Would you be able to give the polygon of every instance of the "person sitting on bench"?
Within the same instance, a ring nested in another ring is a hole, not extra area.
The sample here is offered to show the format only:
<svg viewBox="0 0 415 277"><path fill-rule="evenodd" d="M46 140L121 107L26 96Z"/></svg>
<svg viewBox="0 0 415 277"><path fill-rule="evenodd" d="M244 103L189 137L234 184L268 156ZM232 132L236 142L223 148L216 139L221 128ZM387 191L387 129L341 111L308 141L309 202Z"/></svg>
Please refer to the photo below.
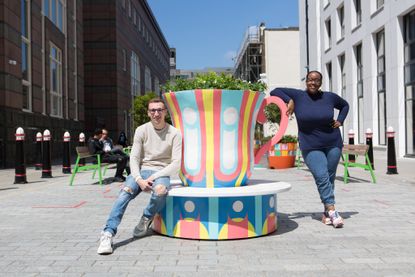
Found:
<svg viewBox="0 0 415 277"><path fill-rule="evenodd" d="M104 151L104 145L101 139L102 137L102 129L99 128L94 131L94 136L89 139L88 144L89 152L92 154L101 154L101 161L107 163L117 163L117 167L114 181L118 182L122 182L126 179L123 175L124 170L126 170L128 175L130 174L130 170L127 164L129 158L126 154L122 155L118 153L113 153L110 151Z"/></svg>
<svg viewBox="0 0 415 277"><path fill-rule="evenodd" d="M114 147L113 141L108 135L108 130L104 128L102 130L102 135L100 139L101 142L102 140L103 145L103 149L105 153L112 154L118 154L120 155L130 157L123 151L123 147L120 145L115 145Z"/></svg>

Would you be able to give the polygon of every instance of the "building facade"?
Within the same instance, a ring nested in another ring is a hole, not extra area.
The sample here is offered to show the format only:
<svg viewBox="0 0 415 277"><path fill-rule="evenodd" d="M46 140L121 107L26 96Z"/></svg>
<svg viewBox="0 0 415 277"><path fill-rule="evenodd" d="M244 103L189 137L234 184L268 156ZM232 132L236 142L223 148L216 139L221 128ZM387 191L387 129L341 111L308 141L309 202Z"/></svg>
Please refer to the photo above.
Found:
<svg viewBox="0 0 415 277"><path fill-rule="evenodd" d="M96 127L104 127L108 129L111 137L116 140L120 132L124 131L130 140L134 134L133 125L132 105L134 97L152 91L160 95L160 85L169 80L170 62L170 48L146 0L133 0L101 1L86 0L83 7L84 30L85 68L85 99L86 129L90 134Z"/></svg>
<svg viewBox="0 0 415 277"><path fill-rule="evenodd" d="M235 77L252 82L256 82L260 80L266 83L267 87L266 95L269 95L270 91L277 87L285 87L302 88L303 84L301 80L300 71L300 58L299 27L275 28L268 28L262 23L260 26L252 26L247 29L235 60L235 64L234 73ZM291 119L286 134L298 134L297 125L295 119ZM276 127L271 124L266 124L264 130L264 136L274 135Z"/></svg>
<svg viewBox="0 0 415 277"><path fill-rule="evenodd" d="M72 137L77 137L84 127L83 52L82 29L82 0L15 0L15 1L0 1L0 167L9 167L14 166L15 134L17 127L22 127L26 135L25 151L27 164L34 163L34 145L36 134L47 129L51 132L52 140L52 158L62 157L61 142L65 131L69 131Z"/></svg>
<svg viewBox="0 0 415 277"><path fill-rule="evenodd" d="M308 70L318 69L324 74L323 89L334 91L346 99L350 105L350 112L344 124L343 133L347 134L351 128L355 134L355 142L365 143L365 132L369 127L373 132L373 142L375 146L386 147L387 141L387 129L390 125L394 129L397 155L401 157L415 157L415 127L414 122L415 102L415 2L411 0L370 0L366 1L358 0L343 1L339 0L308 0L299 2L301 45L301 67L303 76ZM347 135L343 138L347 142Z"/></svg>

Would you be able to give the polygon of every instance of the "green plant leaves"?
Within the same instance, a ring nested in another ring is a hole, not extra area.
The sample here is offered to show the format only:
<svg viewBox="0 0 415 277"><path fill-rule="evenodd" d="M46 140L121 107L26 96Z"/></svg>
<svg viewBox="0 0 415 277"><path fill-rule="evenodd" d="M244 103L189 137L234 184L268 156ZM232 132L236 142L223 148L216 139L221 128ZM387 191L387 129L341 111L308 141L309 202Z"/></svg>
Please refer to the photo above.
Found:
<svg viewBox="0 0 415 277"><path fill-rule="evenodd" d="M262 82L257 82L253 83L233 77L231 74L225 74L223 73L219 75L214 72L210 72L206 74L199 74L193 79L188 79L178 78L173 81L170 81L165 85L161 88L164 92L173 91L178 91L198 89L216 89L239 90L247 90L263 92L266 88L266 84Z"/></svg>

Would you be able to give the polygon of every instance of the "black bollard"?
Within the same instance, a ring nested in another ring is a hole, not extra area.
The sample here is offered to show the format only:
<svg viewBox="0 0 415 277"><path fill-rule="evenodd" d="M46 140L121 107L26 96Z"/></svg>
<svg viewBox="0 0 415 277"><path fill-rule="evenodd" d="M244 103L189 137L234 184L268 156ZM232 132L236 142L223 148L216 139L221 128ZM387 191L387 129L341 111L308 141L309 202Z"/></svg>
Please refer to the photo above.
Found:
<svg viewBox="0 0 415 277"><path fill-rule="evenodd" d="M373 148L373 133L371 129L369 127L366 131L366 145L369 145L368 154L369 159L371 164L371 166L373 170L375 169L374 166ZM367 165L367 160L366 163Z"/></svg>
<svg viewBox="0 0 415 277"><path fill-rule="evenodd" d="M46 129L43 134L42 161L42 178L52 178L51 162L50 143L51 138L50 131Z"/></svg>
<svg viewBox="0 0 415 277"><path fill-rule="evenodd" d="M69 132L65 132L63 138L63 160L62 173L67 174L71 174L70 152L70 137L71 139Z"/></svg>
<svg viewBox="0 0 415 277"><path fill-rule="evenodd" d="M349 145L354 145L354 133L353 129L350 129L348 133L349 141ZM349 162L350 162L354 163L355 161L355 155L350 155L349 153Z"/></svg>
<svg viewBox="0 0 415 277"><path fill-rule="evenodd" d="M42 142L43 138L41 133L39 131L36 135L36 142L35 165L35 169L38 170L42 169Z"/></svg>
<svg viewBox="0 0 415 277"><path fill-rule="evenodd" d="M387 130L387 170L386 174L398 174L397 169L396 157L395 150L395 144L394 139L395 133L392 127L390 125Z"/></svg>
<svg viewBox="0 0 415 277"><path fill-rule="evenodd" d="M79 146L85 146L85 137L84 133L80 133L79 136ZM85 164L85 158L81 158L83 159L80 159L79 164L79 166L84 166Z"/></svg>
<svg viewBox="0 0 415 277"><path fill-rule="evenodd" d="M23 184L27 183L26 171L24 159L24 142L25 136L23 128L19 127L20 128L17 128L15 136L16 136L16 146L15 167L15 179L14 184Z"/></svg>

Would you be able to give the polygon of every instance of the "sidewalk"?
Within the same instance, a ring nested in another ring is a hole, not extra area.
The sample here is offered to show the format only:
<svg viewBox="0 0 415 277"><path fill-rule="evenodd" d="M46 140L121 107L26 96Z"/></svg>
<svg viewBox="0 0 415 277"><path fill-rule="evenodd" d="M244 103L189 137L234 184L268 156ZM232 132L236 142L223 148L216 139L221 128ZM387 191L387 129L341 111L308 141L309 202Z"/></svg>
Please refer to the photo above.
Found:
<svg viewBox="0 0 415 277"><path fill-rule="evenodd" d="M132 241L132 231L149 199L149 194L139 195L129 206L114 241L116 249L112 255L102 256L96 254L99 234L118 192L121 183L99 186L92 178L92 172L77 173L73 187L68 186L70 175L61 174L61 167L53 167L53 179L40 179L41 173L30 167L27 171L29 184L14 184L14 169L0 170L0 233L0 276L211 276L233 276L242 274L246 276L415 276L415 266L415 160L398 159L398 175L386 175L386 152L375 151L375 172L378 184L371 184L369 172L356 168L351 170L352 177L347 185L342 182L343 169L339 167L336 185L337 207L345 219L345 227L340 230L320 223L322 208L311 174L306 168L281 170L255 169L251 179L286 181L292 184L292 190L278 195L279 228L277 232L268 236L243 240L221 241L202 241L171 238L155 235ZM113 176L115 170L111 168L105 177Z"/></svg>

